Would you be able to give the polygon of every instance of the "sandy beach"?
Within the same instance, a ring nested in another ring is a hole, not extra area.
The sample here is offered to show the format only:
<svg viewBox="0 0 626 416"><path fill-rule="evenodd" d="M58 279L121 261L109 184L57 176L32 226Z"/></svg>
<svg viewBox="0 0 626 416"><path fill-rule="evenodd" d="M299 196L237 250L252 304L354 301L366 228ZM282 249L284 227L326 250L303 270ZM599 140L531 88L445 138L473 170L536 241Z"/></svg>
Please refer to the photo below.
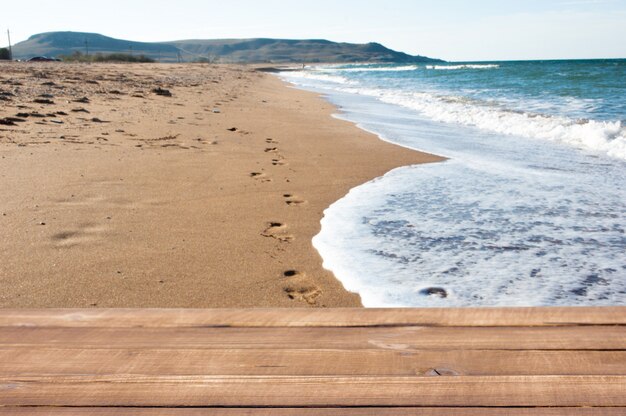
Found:
<svg viewBox="0 0 626 416"><path fill-rule="evenodd" d="M38 64L0 64L0 278L0 307L345 307L361 305L359 297L344 290L340 282L322 267L322 260L311 244L324 210L354 187L399 166L436 161L441 159L389 144L347 122L330 117L337 110L317 95L291 88L273 75L261 73L250 67L194 65Z"/></svg>

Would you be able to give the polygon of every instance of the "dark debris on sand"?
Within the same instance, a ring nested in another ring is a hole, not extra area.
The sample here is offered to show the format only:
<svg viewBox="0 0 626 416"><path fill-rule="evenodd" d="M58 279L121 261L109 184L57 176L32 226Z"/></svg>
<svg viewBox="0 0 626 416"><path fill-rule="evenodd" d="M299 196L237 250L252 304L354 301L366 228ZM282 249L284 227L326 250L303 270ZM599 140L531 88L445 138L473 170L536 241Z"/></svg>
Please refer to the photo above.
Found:
<svg viewBox="0 0 626 416"><path fill-rule="evenodd" d="M160 96L172 97L172 93L169 90L161 88L162 87L158 87L153 89L152 88L152 92Z"/></svg>

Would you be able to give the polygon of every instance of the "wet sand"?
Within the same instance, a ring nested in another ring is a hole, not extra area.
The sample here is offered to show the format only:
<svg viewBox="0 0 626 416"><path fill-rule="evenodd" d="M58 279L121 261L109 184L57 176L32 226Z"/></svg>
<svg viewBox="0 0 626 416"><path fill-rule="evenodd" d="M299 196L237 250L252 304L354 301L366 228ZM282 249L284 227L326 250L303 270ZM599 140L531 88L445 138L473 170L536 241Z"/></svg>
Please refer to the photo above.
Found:
<svg viewBox="0 0 626 416"><path fill-rule="evenodd" d="M355 186L402 165L437 161L441 159L386 143L347 122L330 117L337 110L317 95L291 88L274 76L247 67L194 65L60 64L0 63L0 307L359 307L359 297L346 291L330 272L323 269L321 259L310 242L318 231L323 210Z"/></svg>

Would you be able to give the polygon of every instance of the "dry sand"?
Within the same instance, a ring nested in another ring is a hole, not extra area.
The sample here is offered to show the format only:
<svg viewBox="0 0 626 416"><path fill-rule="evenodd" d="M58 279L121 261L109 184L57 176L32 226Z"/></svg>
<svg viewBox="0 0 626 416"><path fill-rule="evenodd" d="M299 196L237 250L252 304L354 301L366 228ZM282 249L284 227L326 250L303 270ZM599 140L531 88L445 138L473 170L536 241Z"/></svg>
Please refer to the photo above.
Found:
<svg viewBox="0 0 626 416"><path fill-rule="evenodd" d="M0 63L0 136L0 307L344 307L360 305L359 297L344 290L331 273L323 269L321 260L310 241L319 230L322 211L353 187L401 165L435 161L439 158L390 145L348 123L329 117L336 109L316 95L291 88L275 77L246 67L193 65L102 65ZM172 96L156 94L155 88L170 89Z"/></svg>

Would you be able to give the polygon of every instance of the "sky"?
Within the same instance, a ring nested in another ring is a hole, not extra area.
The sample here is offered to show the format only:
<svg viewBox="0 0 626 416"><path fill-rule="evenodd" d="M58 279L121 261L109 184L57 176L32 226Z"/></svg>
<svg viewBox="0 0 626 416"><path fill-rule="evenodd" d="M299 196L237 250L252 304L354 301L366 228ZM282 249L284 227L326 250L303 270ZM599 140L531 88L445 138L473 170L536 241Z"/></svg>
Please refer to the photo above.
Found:
<svg viewBox="0 0 626 416"><path fill-rule="evenodd" d="M626 58L626 0L331 0L299 1L259 0L112 0L93 2L81 0L35 0L25 1L4 0L0 12L0 45L7 45L6 30L10 29L13 44L21 41L36 33L65 30L100 33L108 36L135 41L163 41L187 39L240 38L263 37L301 39L312 38L355 43L378 42L396 50L454 61L601 58Z"/></svg>

